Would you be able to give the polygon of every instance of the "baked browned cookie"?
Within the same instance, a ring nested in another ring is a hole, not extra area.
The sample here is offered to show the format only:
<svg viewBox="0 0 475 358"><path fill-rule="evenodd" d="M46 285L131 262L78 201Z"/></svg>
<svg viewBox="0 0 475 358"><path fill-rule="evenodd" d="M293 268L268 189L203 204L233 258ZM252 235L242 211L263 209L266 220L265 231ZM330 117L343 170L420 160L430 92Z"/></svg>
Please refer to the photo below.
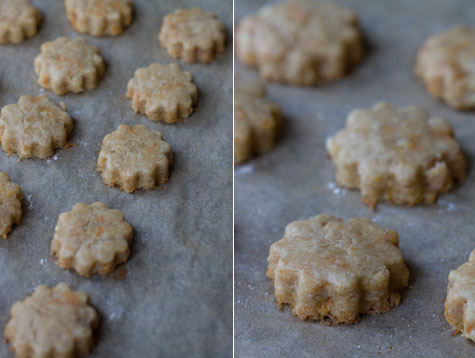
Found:
<svg viewBox="0 0 475 358"><path fill-rule="evenodd" d="M225 26L217 17L214 13L204 11L199 8L194 8L190 9L179 9L165 17L158 37L161 45L167 49L169 54L175 58L179 58L188 63L202 62L207 63L215 59L216 55L225 52L225 45L226 41Z"/></svg>
<svg viewBox="0 0 475 358"><path fill-rule="evenodd" d="M366 219L354 219L344 220L328 215L319 215L309 220L293 222L286 227L284 238L272 244L268 259L267 276L273 280L276 297L280 308L285 304L290 304L293 314L303 320L316 320L328 325L357 322L362 314L368 313L373 314L389 311L392 307L399 304L403 288L407 286L409 274L398 246L398 235L394 230L385 229Z"/></svg>
<svg viewBox="0 0 475 358"><path fill-rule="evenodd" d="M126 27L130 25L132 21L132 8L130 0L65 0L65 7L67 16L75 30L81 33L88 33L97 37L110 35L115 36L120 35Z"/></svg>
<svg viewBox="0 0 475 358"><path fill-rule="evenodd" d="M60 283L52 288L42 285L38 286L32 295L21 301L16 302L11 309L11 317L6 326L4 332L6 341L11 344L10 348L17 358L67 358L82 357L88 354L93 346L93 334L99 323L99 319L96 311L88 302L88 295L80 291L72 291L66 283Z"/></svg>
<svg viewBox="0 0 475 358"><path fill-rule="evenodd" d="M31 37L35 36L42 18L41 12L32 5L30 0L0 0L0 44L9 43L18 44Z"/></svg>
<svg viewBox="0 0 475 358"><path fill-rule="evenodd" d="M38 77L38 84L47 89L51 90L58 95L64 95L70 92L77 93L89 90L96 88L105 71L105 65L97 47L91 45L85 40L81 38L70 39L65 37L60 37L55 40L41 45L41 52L35 59L35 70Z"/></svg>
<svg viewBox="0 0 475 358"><path fill-rule="evenodd" d="M16 154L21 158L32 157L36 157L45 159L53 154L55 149L64 147L67 143L67 139L73 128L73 123L71 118L66 111L64 104L57 105L53 103L45 96L21 96L18 103L9 105L2 108L0 115L0 142L3 150L10 154Z"/></svg>
<svg viewBox="0 0 475 358"><path fill-rule="evenodd" d="M352 111L347 118L345 128L341 130L333 137L327 140L327 149L337 168L336 181L344 187L360 189L363 201L373 208L379 200L387 200L393 203L413 205L420 203L433 203L439 194L447 192L458 182L464 181L466 174L466 164L459 145L455 139L452 128L448 121L439 117L430 117L428 113L416 106L411 106L400 109L382 101L369 109Z"/></svg>
<svg viewBox="0 0 475 358"><path fill-rule="evenodd" d="M475 248L471 253L467 262L456 269L451 271L448 278L448 282L447 295L445 303L445 316L447 320L456 332L461 332L464 337L475 342Z"/></svg>
<svg viewBox="0 0 475 358"><path fill-rule="evenodd" d="M23 197L21 189L19 185L10 181L8 174L0 171L0 235L3 239L7 239L7 236L14 224L19 225L21 222L23 211L22 213L21 201Z"/></svg>
<svg viewBox="0 0 475 358"><path fill-rule="evenodd" d="M449 30L432 36L428 38L418 51L415 72L418 77L423 81L428 91L434 96L441 99L454 108L464 110L475 108L475 67L473 63L475 56L475 28L464 26L457 26Z"/></svg>
<svg viewBox="0 0 475 358"><path fill-rule="evenodd" d="M363 56L363 46L356 16L352 10L334 3L324 3L307 0L294 0L275 4L267 4L255 14L249 15L243 18L236 30L236 53L240 60L246 64L257 68L264 79L296 85L312 85L341 78L352 68L360 62Z"/></svg>
<svg viewBox="0 0 475 358"><path fill-rule="evenodd" d="M127 261L130 255L130 246L133 234L132 227L124 220L124 216L121 211L107 208L103 202L96 202L90 205L79 203L73 206L72 211L63 213L59 216L51 246L51 254L57 257L56 264L65 269L74 269L79 275L88 277L94 274L106 275L111 272L119 265Z"/></svg>
<svg viewBox="0 0 475 358"><path fill-rule="evenodd" d="M142 125L137 125L132 127L127 125L120 125L117 130L105 136L103 140L98 158L97 169L106 184L111 187L118 186L126 192L131 193L138 189L153 189L168 181L169 175L169 169L172 163L173 157L169 144L164 141L160 132L150 130Z"/></svg>
<svg viewBox="0 0 475 358"><path fill-rule="evenodd" d="M249 82L236 81L234 96L234 160L236 164L242 163L249 159L254 155L265 153L273 148L276 142L281 122L281 110L279 106L266 98L266 92L264 86L257 83Z"/></svg>

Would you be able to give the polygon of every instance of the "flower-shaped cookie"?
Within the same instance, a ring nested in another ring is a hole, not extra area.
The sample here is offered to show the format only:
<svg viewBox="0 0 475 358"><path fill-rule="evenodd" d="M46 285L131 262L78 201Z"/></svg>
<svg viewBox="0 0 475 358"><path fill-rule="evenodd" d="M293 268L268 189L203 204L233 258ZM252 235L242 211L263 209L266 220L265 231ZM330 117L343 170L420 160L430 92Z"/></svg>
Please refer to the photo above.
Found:
<svg viewBox="0 0 475 358"><path fill-rule="evenodd" d="M399 304L403 288L407 286L409 274L398 246L398 235L395 231L382 228L368 219L356 219L344 220L328 215L319 215L310 220L293 222L286 227L284 238L271 245L268 263L267 276L274 281L275 292L280 309L283 304L291 304L294 314L303 320L318 320L327 325L358 322L360 314L369 313L374 314L384 312Z"/></svg>
<svg viewBox="0 0 475 358"><path fill-rule="evenodd" d="M37 32L40 23L42 19L41 13L31 4L30 0L0 0L0 44L9 43L13 43L17 44L22 42L27 38L33 37Z"/></svg>
<svg viewBox="0 0 475 358"><path fill-rule="evenodd" d="M165 17L159 35L159 41L161 45L167 49L169 54L176 58L181 58L188 63L202 62L207 63L212 61L216 54L224 53L226 39L225 26L221 21L217 19L216 14L204 11L198 7L191 9L179 9Z"/></svg>
<svg viewBox="0 0 475 358"><path fill-rule="evenodd" d="M97 47L91 45L81 38L70 39L65 37L59 37L55 41L44 43L41 47L41 52L35 59L34 63L39 85L54 92L58 95L64 95L70 92L77 93L96 88L105 71L105 65Z"/></svg>
<svg viewBox="0 0 475 358"><path fill-rule="evenodd" d="M129 246L132 240L133 232L132 228L124 219L122 212L118 210L108 209L104 203L96 202L90 205L80 203L73 206L72 211L63 213L59 216L51 246L51 254L57 257L56 264L65 269L73 269L82 276L88 277L94 274L106 275L114 270L116 266L127 261L130 254Z"/></svg>
<svg viewBox="0 0 475 358"><path fill-rule="evenodd" d="M244 84L236 81L234 100L234 111L235 115L234 124L234 160L236 164L242 163L250 158L255 154L260 154L268 151L274 147L281 120L281 108L266 98L266 92L264 87L258 84Z"/></svg>
<svg viewBox="0 0 475 358"><path fill-rule="evenodd" d="M169 144L163 140L161 132L149 130L144 125L137 125L132 127L127 125L120 125L116 131L105 136L103 140L97 163L97 169L106 184L112 187L118 184L122 190L130 193L138 189L152 189L166 182L169 176L169 168L172 162L172 154Z"/></svg>
<svg viewBox="0 0 475 358"><path fill-rule="evenodd" d="M11 230L13 224L19 225L21 223L22 215L21 201L23 197L20 186L17 184L11 182L8 174L0 171L0 236L4 239L6 239L8 234Z"/></svg>
<svg viewBox="0 0 475 358"><path fill-rule="evenodd" d="M71 118L65 110L64 105L61 107L54 104L45 96L31 97L33 96L22 96L17 104L13 104L3 107L0 116L0 141L3 149L9 154L18 154L20 158L27 157L33 157L46 158L54 153L55 148L62 148L67 142L67 137L71 133L73 126Z"/></svg>
<svg viewBox="0 0 475 358"><path fill-rule="evenodd" d="M475 248L471 253L468 261L455 270L451 270L448 279L447 297L445 303L445 317L450 324L457 332L461 332L464 337L475 342Z"/></svg>
<svg viewBox="0 0 475 358"><path fill-rule="evenodd" d="M130 0L65 0L66 13L68 18L76 31L83 33L88 33L94 36L103 36L110 35L115 36L119 35L123 32L124 28L130 25L132 20L132 8Z"/></svg>
<svg viewBox="0 0 475 358"><path fill-rule="evenodd" d="M474 64L475 52L475 28L471 28L467 26L457 26L450 30L430 37L422 46L417 55L417 60L415 70L416 75L424 82L428 91L434 96L443 100L451 106L458 109L471 109L475 108L475 68Z"/></svg>
<svg viewBox="0 0 475 358"><path fill-rule="evenodd" d="M21 301L16 302L11 309L11 317L5 328L5 340L11 344L11 349L17 357L40 358L71 358L88 355L93 346L93 334L98 325L99 320L96 310L88 304L88 295L80 291L72 291L66 283L60 283L52 288L42 285L38 286L32 295Z"/></svg>
<svg viewBox="0 0 475 358"><path fill-rule="evenodd" d="M135 112L146 114L151 121L162 121L166 123L174 123L180 119L188 117L192 112L197 100L197 89L192 80L192 75L188 72L184 72L175 64L170 64L167 66L155 63L146 68L141 68L137 69L132 80L128 82L126 97L132 100L131 105Z"/></svg>
<svg viewBox="0 0 475 358"><path fill-rule="evenodd" d="M418 203L433 203L439 194L449 191L456 182L462 182L466 175L465 159L457 142L454 137L452 128L447 120L439 117L431 117L419 107L414 106L398 109L387 103L379 103L369 110L355 110L350 113L346 121L346 126L333 137L327 140L327 149L337 168L336 178L339 184L348 188L357 188L361 190L362 200L373 208L379 200L384 199L396 204L414 205Z"/></svg>
<svg viewBox="0 0 475 358"><path fill-rule="evenodd" d="M323 3L306 0L294 0L281 3L265 5L257 14L246 16L240 23L236 31L236 54L245 64L257 67L262 77L267 80L299 85L311 85L341 78L353 67L360 62L363 56L363 46L356 16L351 10L333 3Z"/></svg>

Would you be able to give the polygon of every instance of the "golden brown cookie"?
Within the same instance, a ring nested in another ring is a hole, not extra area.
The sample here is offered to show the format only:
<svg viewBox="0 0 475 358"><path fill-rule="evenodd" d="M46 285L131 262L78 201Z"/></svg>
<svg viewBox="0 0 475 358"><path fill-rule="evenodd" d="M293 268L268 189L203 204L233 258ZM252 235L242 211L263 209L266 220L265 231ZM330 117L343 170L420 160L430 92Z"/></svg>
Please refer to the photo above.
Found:
<svg viewBox="0 0 475 358"><path fill-rule="evenodd" d="M88 277L94 274L106 275L114 270L116 266L128 261L130 253L129 246L132 240L133 232L132 228L124 219L122 212L118 210L108 209L104 203L96 202L90 205L80 203L73 206L72 211L63 213L59 216L51 246L51 254L57 257L56 264L65 269L74 269L79 275Z"/></svg>
<svg viewBox="0 0 475 358"><path fill-rule="evenodd" d="M53 91L58 95L64 95L69 92L78 93L96 88L105 71L105 65L97 47L88 44L86 40L79 38L70 39L65 37L59 37L54 41L44 43L41 47L41 52L35 59L35 70L38 77L38 84L45 88Z"/></svg>
<svg viewBox="0 0 475 358"><path fill-rule="evenodd" d="M278 132L281 122L281 108L266 98L266 93L265 89L262 85L254 83L244 83L236 81L234 97L234 160L237 165L249 159L255 154L265 153L273 148L276 142Z"/></svg>
<svg viewBox="0 0 475 358"><path fill-rule="evenodd" d="M9 43L17 44L22 42L26 39L35 36L42 18L41 12L32 5L30 0L0 0L0 44Z"/></svg>
<svg viewBox="0 0 475 358"><path fill-rule="evenodd" d="M448 31L432 36L422 45L417 55L417 60L415 70L416 75L423 81L428 91L434 96L441 99L454 108L459 109L471 109L475 108L475 68L474 64L475 52L475 28L471 28L467 26L456 26Z"/></svg>
<svg viewBox="0 0 475 358"><path fill-rule="evenodd" d="M347 118L345 128L339 131L334 137L327 140L327 149L337 168L336 181L345 188L360 188L363 202L373 207L381 200L387 200L393 203L413 205L420 203L433 203L439 194L447 192L458 182L464 181L466 174L466 166L464 157L454 136L452 128L448 121L439 117L431 117L421 108L414 106L398 109L387 103L381 102L370 109L352 111Z"/></svg>
<svg viewBox="0 0 475 358"><path fill-rule="evenodd" d="M163 140L161 132L149 130L144 125L137 125L132 127L127 125L120 125L116 131L105 136L102 142L101 150L98 157L97 168L103 179L106 184L112 187L118 185L123 190L130 193L138 189L150 189L155 188L167 181L169 176L169 168L172 162L172 154L169 144Z"/></svg>
<svg viewBox="0 0 475 358"><path fill-rule="evenodd" d="M21 201L23 197L20 186L17 184L11 182L8 174L0 171L0 235L3 239L7 239L7 236L14 224L18 225L21 223L22 215Z"/></svg>
<svg viewBox="0 0 475 358"><path fill-rule="evenodd" d="M16 302L11 309L11 317L6 326L4 332L6 341L11 344L11 351L19 358L69 358L86 356L93 348L93 334L98 325L99 320L96 310L88 304L88 295L80 291L72 291L66 283L60 283L52 288L42 285L38 286L32 295L21 301Z"/></svg>
<svg viewBox="0 0 475 358"><path fill-rule="evenodd" d="M268 263L267 276L272 280L280 309L284 303L292 306L293 314L304 320L318 320L327 325L357 322L361 314L369 313L374 314L388 311L394 306L399 304L403 288L407 286L409 274L398 246L398 235L394 230L385 229L366 219L356 219L344 220L328 215L319 215L309 220L293 222L286 227L284 238L271 245Z"/></svg>
<svg viewBox="0 0 475 358"><path fill-rule="evenodd" d="M312 85L341 78L352 68L361 61L363 54L363 46L356 15L348 8L332 3L323 3L306 0L294 0L281 3L266 5L255 14L249 15L243 18L236 31L236 53L240 60L246 64L257 68L264 79L296 85Z"/></svg>
<svg viewBox="0 0 475 358"><path fill-rule="evenodd" d="M445 317L450 324L457 332L461 332L464 337L475 342L475 248L471 253L468 262L462 265L458 268L450 272L448 279L447 297L445 303Z"/></svg>
<svg viewBox="0 0 475 358"><path fill-rule="evenodd" d="M171 56L182 59L188 63L202 62L207 63L212 61L216 55L224 52L226 39L225 30L225 25L219 20L214 13L206 12L199 8L191 9L179 9L165 17L159 35L159 41L161 45L166 48Z"/></svg>
<svg viewBox="0 0 475 358"><path fill-rule="evenodd" d="M9 154L18 154L20 158L29 157L33 157L46 158L53 154L55 149L64 147L67 143L67 138L71 132L73 127L72 119L65 110L64 103L59 106L55 105L46 96L21 96L17 104L8 105L2 108L0 115L0 141L3 149Z"/></svg>
<svg viewBox="0 0 475 358"><path fill-rule="evenodd" d="M65 0L66 13L68 18L75 30L81 33L88 33L97 37L110 35L115 36L120 35L126 27L130 25L132 20L132 8L130 0Z"/></svg>
<svg viewBox="0 0 475 358"><path fill-rule="evenodd" d="M162 121L166 123L173 123L181 119L188 117L192 113L197 101L198 94L197 89L192 80L192 75L188 72L184 72L175 64L170 64L167 66L155 63L146 68L141 68L137 69L133 78L128 83L126 97L132 100L131 105L134 111L144 114L152 121Z"/></svg>

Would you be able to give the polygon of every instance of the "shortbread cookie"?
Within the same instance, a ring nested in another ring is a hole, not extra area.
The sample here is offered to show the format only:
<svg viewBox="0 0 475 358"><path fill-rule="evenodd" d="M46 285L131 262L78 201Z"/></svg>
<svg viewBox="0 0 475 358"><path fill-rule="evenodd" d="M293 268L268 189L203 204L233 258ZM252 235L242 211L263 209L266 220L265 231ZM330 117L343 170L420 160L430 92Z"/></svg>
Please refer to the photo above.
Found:
<svg viewBox="0 0 475 358"><path fill-rule="evenodd" d="M72 291L66 283L60 283L52 288L42 285L38 286L32 295L21 301L16 302L11 309L11 317L5 328L5 340L11 344L11 351L19 358L65 358L82 357L88 354L93 346L93 334L99 323L98 313L88 302L88 295L81 291Z"/></svg>
<svg viewBox="0 0 475 358"><path fill-rule="evenodd" d="M475 68L474 64L475 50L475 28L471 28L467 26L457 26L450 30L430 37L422 46L418 52L415 72L425 84L428 91L434 96L443 100L451 106L458 109L471 109L475 108Z"/></svg>
<svg viewBox="0 0 475 358"><path fill-rule="evenodd" d="M63 213L59 216L51 246L51 254L57 257L56 264L65 269L74 269L79 275L88 277L94 274L106 275L114 270L116 266L127 261L130 254L129 246L132 240L133 231L131 226L125 221L122 212L118 210L108 209L104 203L96 202L91 205L80 203L73 206L72 211Z"/></svg>
<svg viewBox="0 0 475 358"><path fill-rule="evenodd" d="M165 17L159 35L159 41L161 45L166 48L171 56L182 59L188 63L202 62L207 63L212 61L216 54L224 53L226 40L225 29L225 25L219 20L214 13L206 12L199 8L191 9L179 9Z"/></svg>
<svg viewBox="0 0 475 358"><path fill-rule="evenodd" d="M172 163L172 154L169 144L163 140L161 132L149 130L144 125L137 125L132 127L127 125L120 125L116 131L105 136L103 140L97 163L97 169L106 184L112 187L118 185L123 190L130 193L138 189L151 189L163 184L168 180L169 174L169 168Z"/></svg>
<svg viewBox="0 0 475 358"><path fill-rule="evenodd" d="M361 190L362 200L373 208L379 200L384 199L396 204L414 205L420 203L433 203L439 194L449 191L457 182L462 182L466 175L466 167L464 157L458 144L454 138L452 127L447 120L439 117L431 117L421 108L414 106L398 109L387 103L379 103L369 110L354 110L348 115L345 128L327 140L327 149L337 168L336 180L341 185L348 188L357 188Z"/></svg>
<svg viewBox="0 0 475 358"><path fill-rule="evenodd" d="M329 215L319 215L309 220L293 222L286 227L284 238L271 245L268 263L267 276L273 280L279 308L288 303L293 309L293 314L304 320L318 320L327 325L357 322L361 314L369 313L374 314L388 311L394 306L399 304L403 288L407 286L409 274L398 246L398 234L392 230L381 228L370 220L358 219L343 220Z"/></svg>
<svg viewBox="0 0 475 358"><path fill-rule="evenodd" d="M132 8L130 0L65 0L66 13L68 18L75 30L81 33L88 33L94 36L104 36L109 35L116 36L121 34L127 26L131 25L132 17Z"/></svg>
<svg viewBox="0 0 475 358"><path fill-rule="evenodd" d="M236 52L241 61L248 65L257 67L262 77L267 80L299 85L312 85L341 78L353 67L360 62L363 56L363 46L356 15L349 9L333 3L322 3L306 0L296 0L267 5L255 14L247 16L240 22L236 32Z"/></svg>
<svg viewBox="0 0 475 358"><path fill-rule="evenodd" d="M240 83L236 81L234 101L234 111L235 115L234 126L234 160L237 165L249 159L255 154L260 154L268 151L274 147L281 120L281 108L266 98L266 92L264 86L254 83Z"/></svg>
<svg viewBox="0 0 475 358"><path fill-rule="evenodd" d="M11 230L12 225L18 225L21 223L22 215L21 201L23 196L19 185L11 182L8 174L0 171L0 236L4 239L6 239L8 234Z"/></svg>
<svg viewBox="0 0 475 358"><path fill-rule="evenodd" d="M468 262L456 269L451 271L448 278L448 282L447 297L445 303L445 317L450 324L457 332L461 332L464 337L475 342L475 248L471 253Z"/></svg>
<svg viewBox="0 0 475 358"><path fill-rule="evenodd" d="M41 53L35 58L35 70L38 77L38 84L45 88L53 91L58 95L64 95L70 92L77 93L96 88L105 71L105 66L97 47L91 45L81 38L70 39L65 37L59 37L55 41L44 43L41 47Z"/></svg>
<svg viewBox="0 0 475 358"><path fill-rule="evenodd" d="M0 0L0 44L9 43L13 43L17 44L22 42L26 39L32 37L37 33L39 25L42 19L42 13L32 5L30 0Z"/></svg>
<svg viewBox="0 0 475 358"><path fill-rule="evenodd" d="M3 107L0 116L0 141L3 149L9 154L18 154L20 158L27 157L33 157L46 158L54 153L54 149L64 147L67 142L67 137L71 133L73 126L72 119L65 110L64 104L62 107L53 104L46 96L31 97L33 96L22 96L17 104L13 104Z"/></svg>
<svg viewBox="0 0 475 358"><path fill-rule="evenodd" d="M131 105L134 111L144 114L152 121L162 121L166 123L174 123L180 119L188 117L192 112L197 100L197 89L192 80L192 75L188 72L184 72L175 64L170 64L167 66L155 63L146 68L141 68L137 69L132 80L128 82L126 97L132 100Z"/></svg>

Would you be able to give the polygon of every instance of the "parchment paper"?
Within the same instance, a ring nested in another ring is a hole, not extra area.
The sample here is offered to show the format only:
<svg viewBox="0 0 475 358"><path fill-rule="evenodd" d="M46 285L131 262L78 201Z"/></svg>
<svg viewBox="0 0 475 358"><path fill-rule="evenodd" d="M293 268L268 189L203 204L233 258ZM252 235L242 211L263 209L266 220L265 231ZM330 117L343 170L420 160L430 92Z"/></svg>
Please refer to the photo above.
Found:
<svg viewBox="0 0 475 358"><path fill-rule="evenodd" d="M157 36L163 17L177 8L196 6L216 13L228 28L228 39L232 44L232 2L216 0L188 0L134 1L134 22L122 36L99 38L84 35L89 42L98 46L107 64L107 74L97 89L83 94L58 97L49 91L42 91L36 83L33 60L40 51L40 45L59 36L77 36L65 15L63 0L33 0L45 17L38 35L20 45L0 46L0 107L17 101L22 94L36 95L43 93L56 102L64 101L75 125L71 139L77 146L59 151L49 160L28 159L19 162L17 157L8 157L0 150L0 170L7 172L13 181L21 185L25 197L23 222L11 232L7 241L0 240L0 322L1 330L8 320L10 305L30 294L38 284L54 285L62 281L88 293L102 320L96 347L89 357L229 357L232 347L232 48L209 65L187 65L168 56L166 49L158 47ZM58 216L78 202L90 203L103 200L109 207L123 210L126 219L136 231L130 260L112 276L87 279L59 268L49 258L50 243ZM174 152L175 162L169 182L161 190L141 191L131 194L107 187L94 169L102 138L122 124L145 124L148 128L161 131ZM191 117L178 124L170 125L150 121L144 116L134 114L125 95L127 83L138 67L147 66L153 62L167 63L174 62L192 73L200 94L198 107ZM7 345L0 342L0 357L10 357Z"/></svg>
<svg viewBox="0 0 475 358"><path fill-rule="evenodd" d="M283 135L275 150L237 169L235 177L235 357L425 357L438 358L475 356L475 344L459 336L451 337L452 330L443 314L448 272L467 261L470 251L475 248L475 176L471 165L466 183L431 206L401 207L385 204L379 205L375 214L361 203L359 192L340 189L335 183L335 167L326 157L325 139L343 127L348 112L356 108L366 108L381 100L387 100L398 106L417 104L427 109L431 114L445 116L453 125L457 136L471 163L475 152L475 112L458 112L432 98L412 74L416 51L427 37L458 23L475 24L475 7L472 0L426 0L414 1L340 0L358 13L369 48L368 56L352 75L339 82L314 88L300 88L278 85L268 86L270 98L282 105L285 116ZM400 235L400 246L410 272L410 283L399 306L384 314L363 316L359 324L327 327L317 323L302 322L293 316L289 308L278 311L272 283L265 276L269 246L282 237L285 226L292 221L308 218L325 212L346 218L357 217L371 218L382 226L397 230ZM257 9L266 1L236 0L236 19ZM256 78L258 73L238 64L235 72L242 77Z"/></svg>

